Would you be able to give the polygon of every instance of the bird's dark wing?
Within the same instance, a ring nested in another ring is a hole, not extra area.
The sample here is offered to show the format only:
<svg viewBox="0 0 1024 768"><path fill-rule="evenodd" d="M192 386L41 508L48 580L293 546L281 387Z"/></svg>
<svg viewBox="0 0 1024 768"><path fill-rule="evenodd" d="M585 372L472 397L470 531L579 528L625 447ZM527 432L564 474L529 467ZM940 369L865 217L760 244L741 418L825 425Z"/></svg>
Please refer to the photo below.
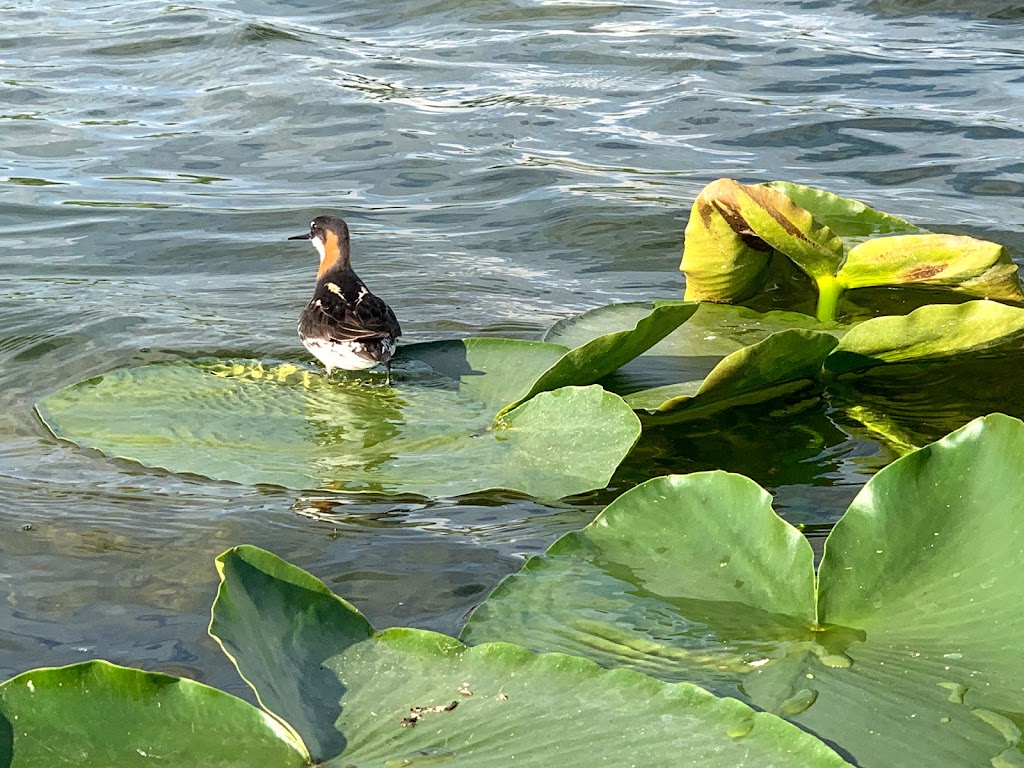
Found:
<svg viewBox="0 0 1024 768"><path fill-rule="evenodd" d="M318 281L314 295L302 314L298 330L302 336L327 339L335 341L354 341L371 342L376 340L393 339L402 333L397 319L390 307L381 299L368 291L363 283L357 277L353 280L335 281L324 279Z"/></svg>

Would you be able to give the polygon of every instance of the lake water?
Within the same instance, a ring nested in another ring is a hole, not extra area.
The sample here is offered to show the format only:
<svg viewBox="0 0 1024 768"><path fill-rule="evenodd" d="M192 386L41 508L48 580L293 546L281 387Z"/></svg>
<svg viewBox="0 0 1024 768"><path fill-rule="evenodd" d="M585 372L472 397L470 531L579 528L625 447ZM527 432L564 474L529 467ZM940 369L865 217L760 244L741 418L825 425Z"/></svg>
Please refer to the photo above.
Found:
<svg viewBox="0 0 1024 768"><path fill-rule="evenodd" d="M343 3L202 0L197 4L81 2L41 4L15 1L0 5L0 649L0 675L94 657L191 676L240 694L244 686L206 633L216 554L240 542L263 546L315 573L381 627L401 623L452 632L498 580L561 534L587 522L615 490L553 506L494 493L456 500L344 497L240 486L149 470L59 442L39 423L31 407L44 394L111 369L162 360L214 356L304 360L294 324L312 288L316 254L307 244L285 243L319 213L343 214L352 227L355 264L364 280L395 307L410 341L483 333L532 338L560 317L612 301L680 297L680 240L690 204L702 186L721 175L749 182L786 179L829 188L932 228L994 239L1024 253L1021 198L1024 191L1024 6L1014 0L977 0L966 13L949 0L648 2L473 1ZM699 438L670 431L648 439L649 465L623 469L617 490L643 478L643 470L684 471L719 466L748 474L775 493L781 513L819 539L886 455L831 425L824 402L787 426L757 420Z"/></svg>

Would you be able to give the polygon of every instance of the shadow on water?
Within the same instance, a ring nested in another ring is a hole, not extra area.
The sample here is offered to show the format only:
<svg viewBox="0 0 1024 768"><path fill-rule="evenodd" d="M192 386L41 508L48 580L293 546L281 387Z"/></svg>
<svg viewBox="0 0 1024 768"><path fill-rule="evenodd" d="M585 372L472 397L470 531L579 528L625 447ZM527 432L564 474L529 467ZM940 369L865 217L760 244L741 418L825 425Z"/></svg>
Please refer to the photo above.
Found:
<svg viewBox="0 0 1024 768"><path fill-rule="evenodd" d="M13 726L6 716L0 713L0 768L10 768L13 762L14 752L14 741Z"/></svg>
<svg viewBox="0 0 1024 768"><path fill-rule="evenodd" d="M646 428L635 450L620 468L615 480L630 486L657 475L720 469L745 475L766 487L801 484L827 484L829 476L839 471L841 449L851 438L831 421L827 404L818 396L804 397L729 409L712 417L674 425Z"/></svg>
<svg viewBox="0 0 1024 768"><path fill-rule="evenodd" d="M395 358L399 367L419 372L426 366L456 383L463 377L484 375L484 371L475 370L468 360L467 350L465 346L444 341L416 345L414 356L401 346Z"/></svg>
<svg viewBox="0 0 1024 768"><path fill-rule="evenodd" d="M1022 355L986 358L965 357L939 362L882 366L856 375L842 377L830 386L836 421L853 434L885 444L901 453L937 440L978 417L997 412L1024 419L1024 400L1020 398L1019 375Z"/></svg>

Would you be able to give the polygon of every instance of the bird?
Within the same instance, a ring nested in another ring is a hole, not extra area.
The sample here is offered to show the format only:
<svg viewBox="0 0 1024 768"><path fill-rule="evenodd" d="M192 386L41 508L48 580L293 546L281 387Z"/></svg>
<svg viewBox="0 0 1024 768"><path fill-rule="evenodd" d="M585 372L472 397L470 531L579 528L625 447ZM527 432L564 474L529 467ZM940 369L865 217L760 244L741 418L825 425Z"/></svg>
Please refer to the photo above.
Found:
<svg viewBox="0 0 1024 768"><path fill-rule="evenodd" d="M309 233L288 238L288 240L309 240L319 253L320 263L313 295L301 314L297 330L304 347L323 364L329 377L333 369L350 370L366 370L382 364L386 370L386 384L391 385L391 361L402 329L392 309L382 299L372 294L350 265L350 238L348 225L339 217L323 215L311 220Z"/></svg>

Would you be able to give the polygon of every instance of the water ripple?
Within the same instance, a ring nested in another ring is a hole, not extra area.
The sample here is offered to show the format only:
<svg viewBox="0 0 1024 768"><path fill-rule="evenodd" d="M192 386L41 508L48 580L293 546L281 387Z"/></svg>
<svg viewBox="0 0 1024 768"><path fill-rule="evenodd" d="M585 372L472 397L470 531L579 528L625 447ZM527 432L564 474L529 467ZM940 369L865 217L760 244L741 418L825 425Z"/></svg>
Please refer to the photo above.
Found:
<svg viewBox="0 0 1024 768"><path fill-rule="evenodd" d="M186 4L133 0L119 4L7 4L0 40L0 492L13 527L0 545L7 567L0 576L10 608L0 618L0 668L13 670L95 654L197 675L236 688L202 638L214 577L209 561L218 550L247 540L279 550L357 598L376 624L403 621L450 629L500 576L592 511L593 498L554 513L522 500L493 497L447 508L374 502L344 510L285 494L160 474L74 449L50 437L31 411L40 395L112 368L169 359L222 355L307 361L295 335L295 320L312 287L316 254L286 239L318 213L341 213L352 224L354 263L366 282L395 307L410 340L472 334L534 335L560 316L605 302L679 296L678 258L688 206L702 185L721 175L754 181L783 178L824 186L937 228L998 239L1021 252L1020 195L1024 193L1021 6L1009 0L855 0L849 3L670 0L406 0L326 6L306 0L200 0ZM802 459L779 466L736 437L737 466L774 488L787 515L822 533L884 457L872 442L852 440L818 413L806 433L781 432ZM674 433L647 445L665 471L722 464L723 456L681 457Z"/></svg>

